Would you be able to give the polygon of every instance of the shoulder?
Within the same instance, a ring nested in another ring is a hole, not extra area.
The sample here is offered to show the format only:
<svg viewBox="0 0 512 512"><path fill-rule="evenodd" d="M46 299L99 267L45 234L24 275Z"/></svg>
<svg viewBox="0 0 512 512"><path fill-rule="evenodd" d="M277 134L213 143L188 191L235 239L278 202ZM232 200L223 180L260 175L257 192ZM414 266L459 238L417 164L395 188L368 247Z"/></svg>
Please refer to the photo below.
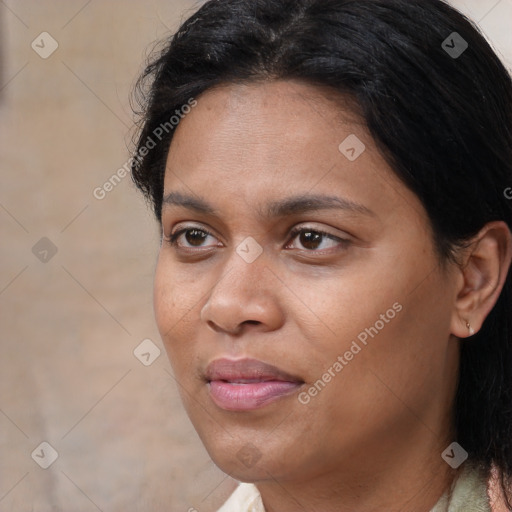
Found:
<svg viewBox="0 0 512 512"><path fill-rule="evenodd" d="M241 482L225 503L216 512L265 512L259 491L255 485L250 483L245 483Z"/></svg>
<svg viewBox="0 0 512 512"><path fill-rule="evenodd" d="M452 484L450 489L443 495L436 505L430 512L459 512L471 510L473 512L492 512L488 491L487 473L484 469L468 461L463 467L458 476Z"/></svg>

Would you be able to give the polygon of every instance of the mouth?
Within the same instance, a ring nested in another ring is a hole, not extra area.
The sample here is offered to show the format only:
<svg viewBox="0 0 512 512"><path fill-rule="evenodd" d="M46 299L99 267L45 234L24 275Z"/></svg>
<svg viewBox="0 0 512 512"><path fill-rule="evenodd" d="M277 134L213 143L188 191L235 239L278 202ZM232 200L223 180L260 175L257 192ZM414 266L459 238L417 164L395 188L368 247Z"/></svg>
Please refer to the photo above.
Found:
<svg viewBox="0 0 512 512"><path fill-rule="evenodd" d="M207 367L205 373L205 379L207 383L211 399L217 406L225 410L236 411L247 411L261 408L269 404L294 393L304 384L303 380L276 367L258 360L245 358L237 360L225 358L213 360Z"/></svg>

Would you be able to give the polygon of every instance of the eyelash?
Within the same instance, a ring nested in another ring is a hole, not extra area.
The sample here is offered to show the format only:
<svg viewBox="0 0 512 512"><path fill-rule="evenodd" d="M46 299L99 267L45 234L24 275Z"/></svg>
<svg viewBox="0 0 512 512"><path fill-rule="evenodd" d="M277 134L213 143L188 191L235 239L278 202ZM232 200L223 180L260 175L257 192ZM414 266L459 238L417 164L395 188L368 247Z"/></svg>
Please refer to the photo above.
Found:
<svg viewBox="0 0 512 512"><path fill-rule="evenodd" d="M300 234L303 232L310 232L321 235L332 240L339 242L342 247L345 248L350 244L350 240L337 237L327 232L317 228L303 227L296 227L289 233L292 241ZM173 247L178 247L177 240L181 235L189 231L197 231L209 236L216 236L205 228L188 227L177 231L164 239ZM303 249L303 251L310 252L322 252L322 250L308 249ZM185 247L184 250L194 250L193 248ZM202 249L199 246L198 249Z"/></svg>

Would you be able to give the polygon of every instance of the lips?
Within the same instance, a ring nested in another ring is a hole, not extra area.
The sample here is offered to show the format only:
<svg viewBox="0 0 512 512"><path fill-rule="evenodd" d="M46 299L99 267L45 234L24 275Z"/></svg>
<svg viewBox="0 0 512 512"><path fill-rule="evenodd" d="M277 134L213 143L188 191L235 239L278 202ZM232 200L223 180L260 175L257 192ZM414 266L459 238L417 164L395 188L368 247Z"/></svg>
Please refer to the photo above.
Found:
<svg viewBox="0 0 512 512"><path fill-rule="evenodd" d="M207 367L205 373L205 378L208 383L210 396L215 404L225 410L240 411L257 409L267 405L294 392L304 384L303 380L276 367L258 360L245 358L237 360L225 358L213 360Z"/></svg>
<svg viewBox="0 0 512 512"><path fill-rule="evenodd" d="M205 373L206 380L210 381L217 380L222 380L230 382L257 381L267 381L269 380L295 382L303 382L300 378L292 375L274 366L255 359L246 358L237 360L225 358L213 360L207 367Z"/></svg>

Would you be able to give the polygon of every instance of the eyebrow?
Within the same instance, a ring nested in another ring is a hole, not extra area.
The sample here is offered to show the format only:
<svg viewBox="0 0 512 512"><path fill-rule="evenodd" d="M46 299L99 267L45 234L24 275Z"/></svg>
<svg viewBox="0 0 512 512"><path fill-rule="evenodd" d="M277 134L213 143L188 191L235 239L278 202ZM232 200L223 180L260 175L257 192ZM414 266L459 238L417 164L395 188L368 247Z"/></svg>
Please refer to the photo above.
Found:
<svg viewBox="0 0 512 512"><path fill-rule="evenodd" d="M318 210L326 210L339 209L369 216L378 217L373 211L361 204L345 198L330 195L306 194L296 196L292 196L275 202L270 202L265 205L263 210L258 208L257 212L260 217L268 219L288 216L298 214L306 213ZM162 205L168 207L182 207L198 213L220 218L220 212L203 199L197 196L192 196L177 192L172 192L164 196Z"/></svg>

